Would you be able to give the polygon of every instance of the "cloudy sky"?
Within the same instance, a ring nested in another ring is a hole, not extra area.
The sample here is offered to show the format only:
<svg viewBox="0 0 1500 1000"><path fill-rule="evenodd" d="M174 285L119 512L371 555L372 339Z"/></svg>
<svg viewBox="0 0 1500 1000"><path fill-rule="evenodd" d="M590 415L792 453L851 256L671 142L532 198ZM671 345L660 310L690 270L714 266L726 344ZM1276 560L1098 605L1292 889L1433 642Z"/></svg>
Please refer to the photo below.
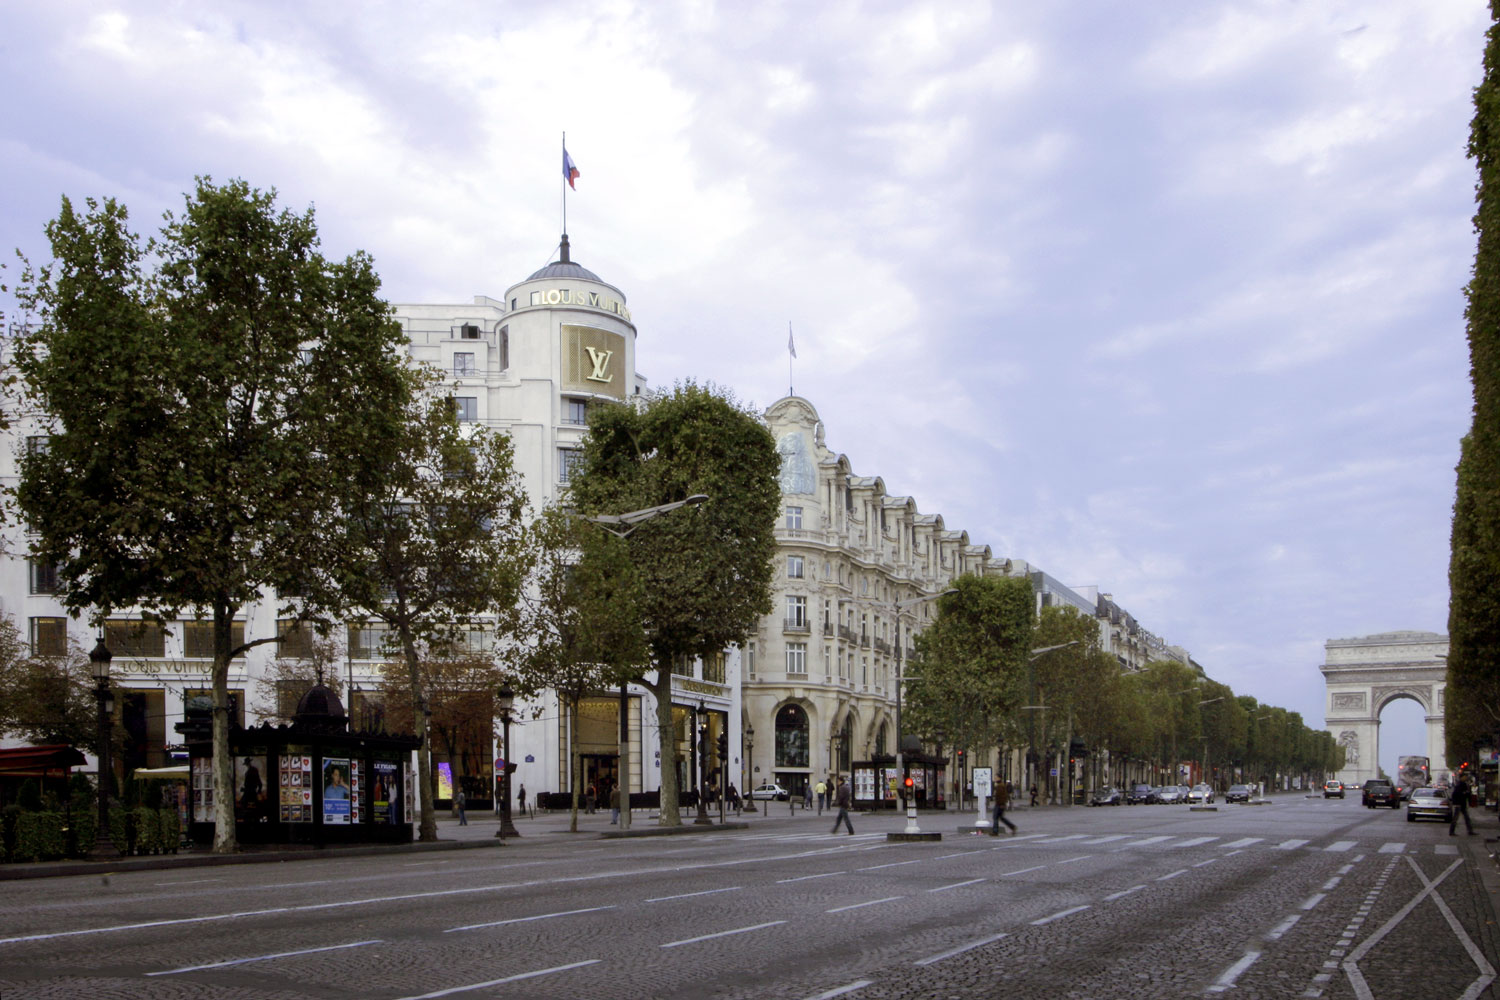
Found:
<svg viewBox="0 0 1500 1000"><path fill-rule="evenodd" d="M1098 585L1166 641L1187 647L1214 679L1323 723L1323 641L1396 629L1445 630L1453 470L1470 411L1462 290L1471 264L1473 169L1464 149L1488 16L1480 0L1322 2L820 3L81 3L0 5L0 234L36 258L60 197L116 196L148 232L201 173L276 188L290 207L315 206L328 253L371 252L393 302L461 301L497 295L551 258L560 228L560 133L582 172L567 211L575 258L626 292L639 330L638 367L655 384L712 379L761 408L788 391L787 323L796 333L795 389L819 408L831 448L999 554L1027 559L1071 585ZM1382 761L1421 747L1420 712L1409 702L1388 711Z"/></svg>

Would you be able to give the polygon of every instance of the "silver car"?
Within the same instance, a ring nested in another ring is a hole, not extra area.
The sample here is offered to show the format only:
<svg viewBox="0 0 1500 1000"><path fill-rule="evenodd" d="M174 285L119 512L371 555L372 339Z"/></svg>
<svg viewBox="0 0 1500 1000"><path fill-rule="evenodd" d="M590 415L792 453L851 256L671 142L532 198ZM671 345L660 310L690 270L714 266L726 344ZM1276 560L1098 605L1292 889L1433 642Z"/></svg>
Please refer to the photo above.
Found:
<svg viewBox="0 0 1500 1000"><path fill-rule="evenodd" d="M1181 786L1175 785L1166 785L1161 787L1158 793L1158 802L1162 804L1180 804L1184 802L1187 790Z"/></svg>
<svg viewBox="0 0 1500 1000"><path fill-rule="evenodd" d="M1407 801L1407 821L1412 822L1422 818L1434 818L1451 823L1453 818L1452 805L1441 790L1431 787L1420 787L1412 790Z"/></svg>
<svg viewBox="0 0 1500 1000"><path fill-rule="evenodd" d="M1187 793L1186 800L1191 804L1210 804L1214 802L1214 793L1211 787L1205 783L1201 783L1192 787Z"/></svg>

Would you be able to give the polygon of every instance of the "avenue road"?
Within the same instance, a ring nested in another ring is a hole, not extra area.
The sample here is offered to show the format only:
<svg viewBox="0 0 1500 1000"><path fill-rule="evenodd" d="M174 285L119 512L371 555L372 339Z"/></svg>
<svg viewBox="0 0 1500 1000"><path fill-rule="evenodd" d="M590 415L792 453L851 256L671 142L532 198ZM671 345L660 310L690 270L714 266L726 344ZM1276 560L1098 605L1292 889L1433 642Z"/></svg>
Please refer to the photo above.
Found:
<svg viewBox="0 0 1500 1000"><path fill-rule="evenodd" d="M944 833L941 843L887 844L884 834L902 828L897 816L856 817L856 835L829 835L830 816L757 818L748 830L634 839L532 837L504 848L134 872L0 883L0 998L563 998L1113 998L1209 997L1450 998L1490 996L1500 951L1484 837L1497 835L1494 816L1481 813L1479 834L1449 838L1446 825L1405 823L1403 812L1287 795L1264 806L1221 805L1215 813L1170 806L1020 810L1018 835L993 838L957 832L974 814L924 814L923 828Z"/></svg>

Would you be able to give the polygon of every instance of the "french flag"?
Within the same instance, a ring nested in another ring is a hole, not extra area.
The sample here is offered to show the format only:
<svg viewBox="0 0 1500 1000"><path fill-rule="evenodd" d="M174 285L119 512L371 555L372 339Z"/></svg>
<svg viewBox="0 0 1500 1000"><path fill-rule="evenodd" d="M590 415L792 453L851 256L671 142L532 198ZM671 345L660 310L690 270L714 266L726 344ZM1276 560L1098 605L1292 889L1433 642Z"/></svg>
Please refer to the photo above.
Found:
<svg viewBox="0 0 1500 1000"><path fill-rule="evenodd" d="M570 188L576 189L575 181L580 176L580 172L564 146L563 153L563 174Z"/></svg>

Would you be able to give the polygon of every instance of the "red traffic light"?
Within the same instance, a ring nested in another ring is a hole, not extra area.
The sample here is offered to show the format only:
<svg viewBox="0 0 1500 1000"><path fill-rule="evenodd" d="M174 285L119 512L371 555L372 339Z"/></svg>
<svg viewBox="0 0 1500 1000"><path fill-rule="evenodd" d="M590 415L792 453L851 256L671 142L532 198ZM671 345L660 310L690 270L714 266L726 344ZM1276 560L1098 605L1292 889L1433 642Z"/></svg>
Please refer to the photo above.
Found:
<svg viewBox="0 0 1500 1000"><path fill-rule="evenodd" d="M914 779L909 776L905 778L905 786L908 788L912 788L914 785Z"/></svg>

